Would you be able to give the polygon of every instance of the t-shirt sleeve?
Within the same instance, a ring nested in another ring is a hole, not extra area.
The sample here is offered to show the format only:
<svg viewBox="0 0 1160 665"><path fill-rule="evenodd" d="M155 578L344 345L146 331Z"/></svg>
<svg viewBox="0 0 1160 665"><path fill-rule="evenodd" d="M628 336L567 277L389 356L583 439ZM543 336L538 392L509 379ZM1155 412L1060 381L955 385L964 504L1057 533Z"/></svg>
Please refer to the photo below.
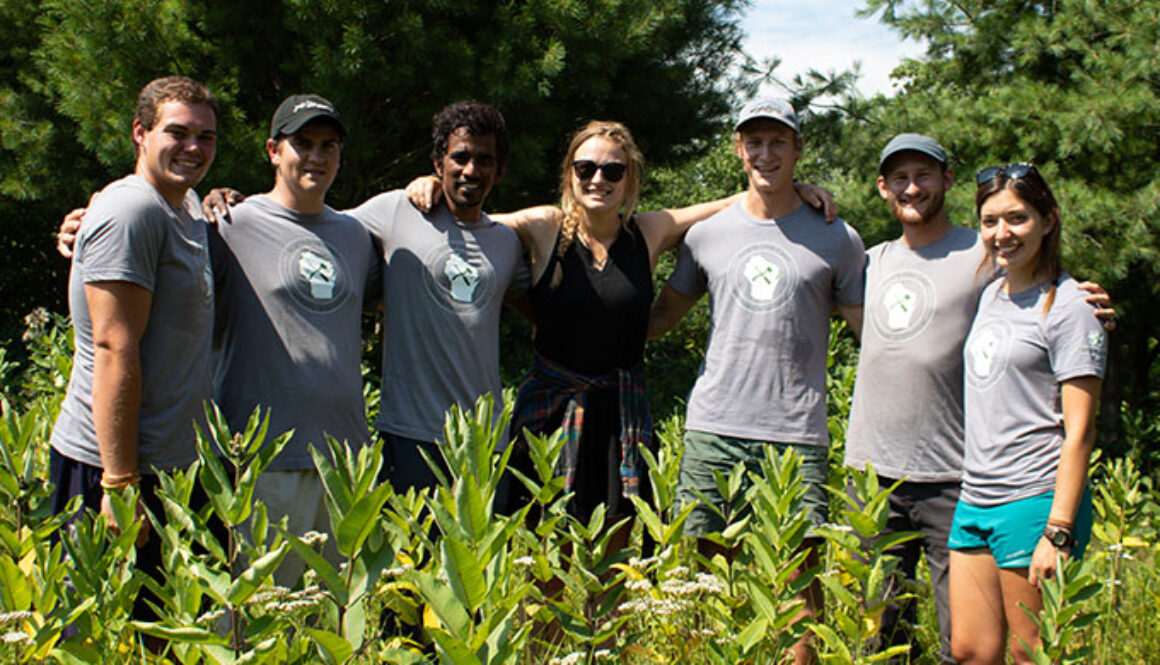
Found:
<svg viewBox="0 0 1160 665"><path fill-rule="evenodd" d="M130 191L114 190L102 194L86 214L78 240L78 256L84 266L84 280L85 284L112 281L133 283L152 292L155 286L158 265L169 220L157 212L151 201Z"/></svg>
<svg viewBox="0 0 1160 665"><path fill-rule="evenodd" d="M505 302L509 302L523 297L531 290L532 282L532 276L530 268L526 260L523 259L521 253L512 279L505 294Z"/></svg>
<svg viewBox="0 0 1160 665"><path fill-rule="evenodd" d="M396 190L376 195L356 208L344 211L358 220L371 235L376 244L380 247L387 242L396 216L396 210L403 192Z"/></svg>
<svg viewBox="0 0 1160 665"><path fill-rule="evenodd" d="M1075 378L1087 376L1103 377L1106 363L1107 343L1107 334L1101 323L1095 316L1093 307L1084 301L1082 295L1075 294L1065 299L1057 295L1057 300L1049 315L1046 333L1051 366L1055 379L1060 382Z"/></svg>
<svg viewBox="0 0 1160 665"><path fill-rule="evenodd" d="M676 266L668 281L668 285L678 292L686 296L698 298L707 291L707 280L704 272L698 264L692 253L691 247L685 242L681 242Z"/></svg>
<svg viewBox="0 0 1160 665"><path fill-rule="evenodd" d="M383 265L381 245L378 240L372 239L369 249L370 255L367 260L366 281L364 287L364 309L371 309L381 300L383 291L382 287Z"/></svg>
<svg viewBox="0 0 1160 665"><path fill-rule="evenodd" d="M861 305L864 300L864 293L865 273L867 265L867 257L863 242L855 229L842 221L847 234L839 253L835 274L833 298L836 303L842 305Z"/></svg>

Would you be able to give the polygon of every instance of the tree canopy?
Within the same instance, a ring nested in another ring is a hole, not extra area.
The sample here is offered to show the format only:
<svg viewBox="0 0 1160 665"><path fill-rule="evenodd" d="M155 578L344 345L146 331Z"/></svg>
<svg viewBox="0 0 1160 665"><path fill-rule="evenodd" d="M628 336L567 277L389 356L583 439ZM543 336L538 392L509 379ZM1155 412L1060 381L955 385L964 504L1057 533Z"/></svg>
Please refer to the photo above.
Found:
<svg viewBox="0 0 1160 665"><path fill-rule="evenodd" d="M345 1L255 0L227 3L198 0L0 0L0 14L9 33L0 66L0 216L9 260L0 271L5 293L5 320L13 320L40 302L63 308L43 287L48 280L62 297L64 262L53 259L50 235L67 209L84 203L88 193L133 168L129 128L136 93L150 78L181 73L205 82L223 100L218 157L203 187L226 184L247 192L264 191L272 181L262 147L271 114L281 98L298 91L319 93L338 105L349 130L342 171L329 200L342 208L431 170L429 128L432 115L452 100L477 98L503 110L512 135L512 158L506 181L492 196L496 209L548 201L555 197L556 165L564 136L588 118L613 118L630 124L650 159L664 161L681 155L693 139L711 136L730 107L735 80L730 70L741 36L737 21L744 0L583 0Z"/></svg>

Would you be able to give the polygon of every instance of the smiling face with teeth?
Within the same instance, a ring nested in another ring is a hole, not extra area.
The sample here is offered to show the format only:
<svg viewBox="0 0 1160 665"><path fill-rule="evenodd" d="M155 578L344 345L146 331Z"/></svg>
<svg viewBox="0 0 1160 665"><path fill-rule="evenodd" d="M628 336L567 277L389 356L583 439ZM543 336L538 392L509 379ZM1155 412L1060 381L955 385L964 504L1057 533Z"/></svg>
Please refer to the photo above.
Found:
<svg viewBox="0 0 1160 665"><path fill-rule="evenodd" d="M505 168L499 161L496 136L491 134L473 135L467 127L459 127L449 134L446 151L442 158L434 162L435 169L442 182L444 198L451 212L461 221L474 222L479 220L483 203L493 185L500 181Z"/></svg>
<svg viewBox="0 0 1160 665"><path fill-rule="evenodd" d="M745 122L734 135L735 152L741 160L752 190L767 194L782 193L793 190L794 167L801 154L800 136L788 125L770 118L757 118Z"/></svg>
<svg viewBox="0 0 1160 665"><path fill-rule="evenodd" d="M1006 271L1008 292L1018 292L1031 288L1050 275L1040 275L1040 254L1046 237L1055 231L1057 226L1055 214L1045 216L1017 195L1012 188L1006 187L997 191L982 202L980 209L980 235L987 253L999 267Z"/></svg>
<svg viewBox="0 0 1160 665"><path fill-rule="evenodd" d="M188 189L200 182L210 167L216 152L216 115L208 104L168 100L157 105L156 118L151 128L145 128L138 119L133 122L133 137L137 150L136 174L144 178L173 206L180 207Z"/></svg>
<svg viewBox="0 0 1160 665"><path fill-rule="evenodd" d="M591 178L581 179L572 168L568 168L573 196L578 205L590 213L610 212L615 214L621 207L625 199L627 186L630 178L628 174L617 182L612 182L607 179L601 169L597 169ZM602 165L610 163L628 164L629 158L625 150L611 139L600 136L593 136L585 141L577 148L572 157L572 161L590 161L597 165Z"/></svg>

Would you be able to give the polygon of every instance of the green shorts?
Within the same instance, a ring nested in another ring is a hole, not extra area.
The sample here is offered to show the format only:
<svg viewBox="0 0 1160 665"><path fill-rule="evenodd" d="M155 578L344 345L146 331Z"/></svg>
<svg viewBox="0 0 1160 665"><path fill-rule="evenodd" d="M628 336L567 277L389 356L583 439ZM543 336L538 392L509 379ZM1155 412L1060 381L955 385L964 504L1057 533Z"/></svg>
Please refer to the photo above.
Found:
<svg viewBox="0 0 1160 665"><path fill-rule="evenodd" d="M759 473L769 447L781 454L788 450L794 450L802 461L801 467L802 483L805 490L802 505L809 520L815 525L826 523L828 518L829 496L825 489L829 477L828 448L824 446L761 441L687 430L684 437L684 447L678 483L678 503L697 503L685 524L685 534L700 536L722 531L726 525L721 515L697 498L698 491L721 512L726 506L726 501L718 491L713 471L728 475L738 462L744 462L746 470ZM747 476L740 491L745 492L750 484ZM747 505L736 518L741 519L748 510Z"/></svg>

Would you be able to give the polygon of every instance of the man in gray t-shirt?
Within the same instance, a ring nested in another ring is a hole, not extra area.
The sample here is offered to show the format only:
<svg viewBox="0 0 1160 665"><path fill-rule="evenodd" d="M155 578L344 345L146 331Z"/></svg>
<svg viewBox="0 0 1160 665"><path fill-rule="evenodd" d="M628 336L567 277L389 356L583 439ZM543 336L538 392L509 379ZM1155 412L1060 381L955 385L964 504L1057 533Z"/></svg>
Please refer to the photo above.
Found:
<svg viewBox="0 0 1160 665"><path fill-rule="evenodd" d="M898 547L901 574L913 580L920 554L926 552L933 587L940 630L940 659L953 664L950 649L947 537L958 497L963 451L963 378L962 349L977 308L979 294L987 279L978 272L984 253L975 230L955 226L947 219L944 199L954 180L944 148L929 137L904 133L892 139L880 154L878 190L902 225L903 236L869 249L866 276L865 320L846 444L846 465L860 469L870 462L885 486L902 481L890 497L889 531L918 530L924 537ZM905 644L911 636L899 628L902 616L912 625L917 619L914 602L889 607L883 617L881 635L885 644Z"/></svg>
<svg viewBox="0 0 1160 665"><path fill-rule="evenodd" d="M274 113L265 151L276 173L271 191L240 203L210 231L210 237L216 287L214 396L233 430L242 430L255 406L269 410L270 436L294 430L288 445L258 480L255 493L274 519L286 518L289 530L300 535L308 531L331 532L324 491L309 450L310 446L327 453L326 435L357 449L369 440L363 400L361 369L361 315L367 290L377 293L380 265L371 237L358 221L327 206L324 199L338 172L346 133L338 110L320 95L299 95L287 97ZM302 571L302 563L295 558L285 561L275 575L280 584L291 585ZM325 554L336 560L338 551L328 542Z"/></svg>
<svg viewBox="0 0 1160 665"><path fill-rule="evenodd" d="M803 459L808 512L815 523L826 520L827 440L825 378L830 316L836 306L855 331L860 328L865 254L858 234L841 220L829 225L798 198L793 185L793 170L802 148L799 122L791 106L782 100L758 99L743 108L734 136L735 148L750 181L745 199L695 226L686 236L675 271L654 305L649 331L651 337L667 331L706 291L710 298L711 331L704 362L688 400L685 447L678 489L686 501L700 494L719 506L725 502L717 493L712 471L727 471L740 461L754 468L769 447L794 449ZM700 503L686 523L687 531L701 536L721 529L724 524L715 511ZM820 609L820 589L816 584L804 594L807 615ZM796 663L813 662L805 640L794 648ZM806 567L816 564L816 538L809 538ZM717 549L707 540L700 540L699 549L709 556Z"/></svg>
<svg viewBox="0 0 1160 665"><path fill-rule="evenodd" d="M442 185L444 205L424 214L411 205L401 190L378 195L349 213L361 221L382 247L384 300L382 400L377 426L387 443L385 473L397 491L433 486L436 480L421 451L437 462L442 459L434 441L441 437L446 411L454 404L470 408L481 395L492 394L498 407L502 402L498 357L499 317L506 297L518 291L525 271L519 240L513 231L493 221L481 210L486 196L506 171L508 140L503 116L495 109L479 102L457 102L446 107L434 118L432 160Z"/></svg>
<svg viewBox="0 0 1160 665"><path fill-rule="evenodd" d="M204 177L216 153L217 101L202 84L182 76L153 80L140 93L132 131L136 162L134 173L107 186L91 205L90 220L78 235L70 279L70 309L74 323L76 348L68 390L51 438L50 470L57 511L74 495L82 496L85 505L112 520L111 504L104 492L141 484L141 497L160 515L160 503L153 494L156 483L155 471L187 466L196 456L193 424L210 392L210 330L212 323L212 277L198 198L191 189ZM148 543L137 561L147 571L160 563L159 539L149 537L147 522L139 533L138 544Z"/></svg>

